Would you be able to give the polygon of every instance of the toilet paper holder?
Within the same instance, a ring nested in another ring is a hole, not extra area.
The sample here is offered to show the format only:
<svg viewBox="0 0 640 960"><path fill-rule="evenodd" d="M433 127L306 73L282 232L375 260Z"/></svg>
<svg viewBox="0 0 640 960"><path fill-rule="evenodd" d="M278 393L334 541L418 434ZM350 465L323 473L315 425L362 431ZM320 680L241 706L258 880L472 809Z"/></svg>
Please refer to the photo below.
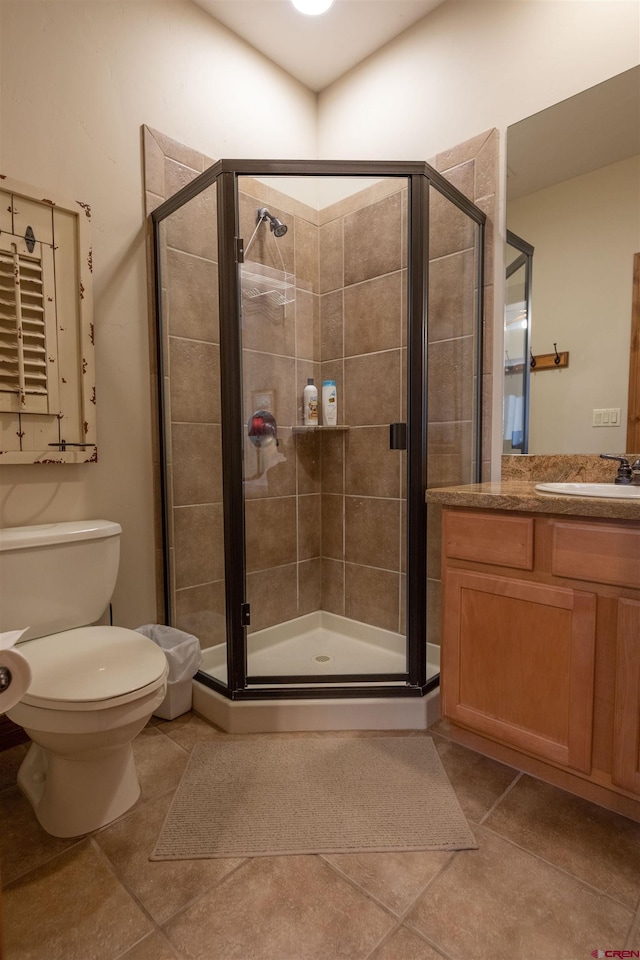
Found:
<svg viewBox="0 0 640 960"><path fill-rule="evenodd" d="M12 675L10 669L4 666L0 666L0 693L8 689L12 681Z"/></svg>

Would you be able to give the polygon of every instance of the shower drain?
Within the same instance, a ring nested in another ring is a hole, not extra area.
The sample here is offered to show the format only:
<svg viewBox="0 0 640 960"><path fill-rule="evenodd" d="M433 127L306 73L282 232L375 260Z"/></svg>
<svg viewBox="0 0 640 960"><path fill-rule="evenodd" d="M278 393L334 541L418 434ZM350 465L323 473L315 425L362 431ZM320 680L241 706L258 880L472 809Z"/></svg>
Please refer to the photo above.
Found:
<svg viewBox="0 0 640 960"><path fill-rule="evenodd" d="M327 655L318 655L311 658L312 662L325 663L331 661L335 658Z"/></svg>

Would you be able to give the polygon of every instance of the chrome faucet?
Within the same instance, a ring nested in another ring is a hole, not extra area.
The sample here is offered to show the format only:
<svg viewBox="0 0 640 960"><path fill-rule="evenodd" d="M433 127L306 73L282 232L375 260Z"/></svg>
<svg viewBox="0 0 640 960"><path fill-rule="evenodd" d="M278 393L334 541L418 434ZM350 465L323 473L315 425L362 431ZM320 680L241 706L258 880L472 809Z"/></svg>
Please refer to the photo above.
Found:
<svg viewBox="0 0 640 960"><path fill-rule="evenodd" d="M630 468L632 473L632 477L631 482L632 484L640 486L640 456L632 463Z"/></svg>

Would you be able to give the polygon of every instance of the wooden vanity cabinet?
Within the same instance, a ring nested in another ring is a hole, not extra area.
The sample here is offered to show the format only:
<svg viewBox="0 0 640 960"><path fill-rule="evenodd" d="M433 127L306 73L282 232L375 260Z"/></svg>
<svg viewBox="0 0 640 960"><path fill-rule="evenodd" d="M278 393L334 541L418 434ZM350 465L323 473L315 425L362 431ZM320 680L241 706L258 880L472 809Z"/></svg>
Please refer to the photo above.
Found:
<svg viewBox="0 0 640 960"><path fill-rule="evenodd" d="M618 603L617 634L617 646L615 687L612 780L614 784L640 796L640 601L620 599Z"/></svg>
<svg viewBox="0 0 640 960"><path fill-rule="evenodd" d="M443 621L441 687L442 713L452 724L478 735L473 745L482 747L482 738L511 750L502 757L515 763L519 754L537 760L537 774L547 765L610 790L640 796L640 523L633 521L606 521L455 508L443 509ZM571 790L571 776L561 784Z"/></svg>

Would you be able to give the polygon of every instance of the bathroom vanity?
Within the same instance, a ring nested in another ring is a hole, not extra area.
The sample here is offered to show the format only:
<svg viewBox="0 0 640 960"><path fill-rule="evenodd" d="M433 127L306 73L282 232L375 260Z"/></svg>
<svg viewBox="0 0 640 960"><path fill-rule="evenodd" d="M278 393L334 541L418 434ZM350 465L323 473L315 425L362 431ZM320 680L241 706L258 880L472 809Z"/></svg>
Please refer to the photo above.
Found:
<svg viewBox="0 0 640 960"><path fill-rule="evenodd" d="M483 483L428 491L427 501L442 506L442 576L443 590L441 691L442 713L453 739L640 821L640 502L540 495L532 482Z"/></svg>

